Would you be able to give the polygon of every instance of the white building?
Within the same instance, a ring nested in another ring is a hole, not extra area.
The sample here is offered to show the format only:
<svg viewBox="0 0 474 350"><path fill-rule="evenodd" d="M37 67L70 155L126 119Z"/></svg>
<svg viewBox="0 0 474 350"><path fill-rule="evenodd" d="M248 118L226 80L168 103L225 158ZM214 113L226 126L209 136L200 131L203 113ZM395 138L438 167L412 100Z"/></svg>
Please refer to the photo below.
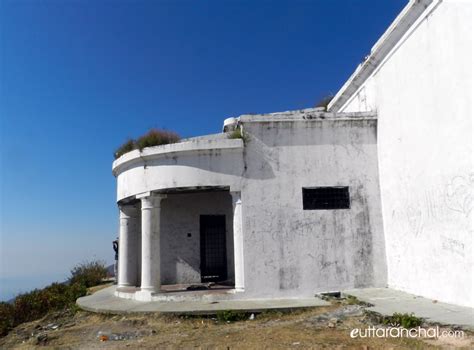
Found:
<svg viewBox="0 0 474 350"><path fill-rule="evenodd" d="M120 210L120 235L118 296L143 300L161 300L167 285L183 285L213 282L222 287L220 298L307 297L316 293L366 287L389 287L460 305L473 306L472 271L472 138L472 5L466 1L425 1L410 2L329 105L329 112L315 109L260 115L246 115L225 120L225 129L241 129L245 138L229 139L227 133L189 139L178 143L128 152L113 163L113 171L117 179L117 198Z"/></svg>
<svg viewBox="0 0 474 350"><path fill-rule="evenodd" d="M472 100L472 14L473 8L472 1L462 0L411 1L373 48L365 62L361 64L331 102L329 110L334 112L373 111L378 115L378 157L384 233L386 245L388 276L388 286L430 298L466 306L474 306L472 237L474 232L472 217L474 180L472 142L473 121Z"/></svg>

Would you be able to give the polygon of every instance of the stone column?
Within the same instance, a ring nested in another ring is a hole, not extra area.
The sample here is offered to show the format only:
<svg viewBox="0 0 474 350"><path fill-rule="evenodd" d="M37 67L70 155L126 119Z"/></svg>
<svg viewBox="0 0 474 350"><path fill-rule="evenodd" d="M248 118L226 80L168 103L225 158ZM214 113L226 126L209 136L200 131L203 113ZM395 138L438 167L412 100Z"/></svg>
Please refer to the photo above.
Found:
<svg viewBox="0 0 474 350"><path fill-rule="evenodd" d="M119 205L120 216L119 233L118 281L117 279L118 287L136 286L138 282L139 248L139 218L140 218L138 206L136 205Z"/></svg>
<svg viewBox="0 0 474 350"><path fill-rule="evenodd" d="M164 195L156 195L148 193L136 197L141 199L141 230L142 234L141 241L142 245L141 254L141 288L136 297L139 300L150 301L152 293L159 292L161 283L160 266L160 222L161 200L167 197Z"/></svg>
<svg viewBox="0 0 474 350"><path fill-rule="evenodd" d="M234 287L236 291L244 291L244 245L242 225L242 213L241 192L230 192L232 196L233 210L233 231L234 253L234 265L235 287Z"/></svg>

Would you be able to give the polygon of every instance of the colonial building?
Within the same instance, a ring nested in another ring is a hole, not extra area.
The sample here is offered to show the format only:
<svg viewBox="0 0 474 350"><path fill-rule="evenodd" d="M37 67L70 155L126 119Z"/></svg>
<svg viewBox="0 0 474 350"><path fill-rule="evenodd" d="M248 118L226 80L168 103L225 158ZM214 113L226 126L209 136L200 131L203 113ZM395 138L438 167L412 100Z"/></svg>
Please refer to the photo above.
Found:
<svg viewBox="0 0 474 350"><path fill-rule="evenodd" d="M137 300L160 300L170 295L170 286L176 290L201 283L215 286L202 294L229 298L308 297L316 293L366 287L390 287L448 302L469 306L473 305L472 280L472 99L472 6L466 1L417 0L409 3L331 102L328 111L313 109L258 115L244 115L224 120L224 132L127 153L113 163L113 172L117 179L117 198L120 211L119 277L116 295ZM229 138L231 133L242 137Z"/></svg>

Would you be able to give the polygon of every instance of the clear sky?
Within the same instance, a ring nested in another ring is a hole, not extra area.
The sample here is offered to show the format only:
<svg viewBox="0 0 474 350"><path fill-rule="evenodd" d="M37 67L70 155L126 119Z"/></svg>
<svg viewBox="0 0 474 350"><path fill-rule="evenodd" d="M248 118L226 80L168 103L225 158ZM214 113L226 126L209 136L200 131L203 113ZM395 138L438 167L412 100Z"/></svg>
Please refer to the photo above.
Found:
<svg viewBox="0 0 474 350"><path fill-rule="evenodd" d="M137 137L152 126L175 130L184 137L220 132L223 119L245 113L262 113L312 107L322 97L339 89L408 0L268 1L106 1L94 0L18 1L0 0L0 119L1 161L0 216L1 224L0 253L0 298L9 298L15 293L65 278L76 263L96 258L112 263L113 254L111 242L117 234L118 214L115 202L115 180L111 173L114 149L128 137Z"/></svg>

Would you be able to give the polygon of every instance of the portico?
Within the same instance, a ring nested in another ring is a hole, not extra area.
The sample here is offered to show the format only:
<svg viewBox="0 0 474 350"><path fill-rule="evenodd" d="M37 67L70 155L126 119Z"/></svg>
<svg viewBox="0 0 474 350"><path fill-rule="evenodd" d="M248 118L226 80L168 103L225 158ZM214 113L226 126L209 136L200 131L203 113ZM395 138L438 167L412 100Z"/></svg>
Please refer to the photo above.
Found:
<svg viewBox="0 0 474 350"><path fill-rule="evenodd" d="M119 266L117 294L134 300L149 301L160 298L159 294L170 293L169 285L199 284L210 280L226 284L229 292L244 291L243 235L242 230L242 204L240 192L236 191L231 192L220 187L215 188L179 190L168 189L167 193L153 192L141 193L119 205L120 216L119 237ZM217 227L211 227L211 237L201 221L210 218L222 218L225 223L221 233L212 231ZM219 257L225 257L224 265L225 275L209 276L219 263ZM219 253L220 234L224 242ZM210 242L211 238L217 242Z"/></svg>

